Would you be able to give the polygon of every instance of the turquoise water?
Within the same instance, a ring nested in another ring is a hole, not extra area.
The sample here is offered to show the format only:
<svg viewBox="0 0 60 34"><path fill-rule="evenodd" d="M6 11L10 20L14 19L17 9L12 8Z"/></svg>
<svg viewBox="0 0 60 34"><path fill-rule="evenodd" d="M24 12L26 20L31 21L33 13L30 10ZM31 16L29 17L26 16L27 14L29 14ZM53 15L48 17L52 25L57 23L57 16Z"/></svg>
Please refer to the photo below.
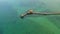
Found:
<svg viewBox="0 0 60 34"><path fill-rule="evenodd" d="M0 0L0 34L60 34L60 15L52 15L42 16L32 17L34 16L28 17L23 18L25 19L21 19L19 16L27 11L27 10L32 9L36 12L43 12L41 11L46 12L59 12L60 10L60 0Z"/></svg>

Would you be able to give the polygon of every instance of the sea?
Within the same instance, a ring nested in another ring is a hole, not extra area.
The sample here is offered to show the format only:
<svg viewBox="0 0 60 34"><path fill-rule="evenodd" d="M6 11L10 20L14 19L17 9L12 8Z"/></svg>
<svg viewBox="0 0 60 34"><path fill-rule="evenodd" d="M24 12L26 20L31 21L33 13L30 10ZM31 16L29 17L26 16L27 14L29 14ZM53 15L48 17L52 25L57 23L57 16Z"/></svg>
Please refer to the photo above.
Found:
<svg viewBox="0 0 60 34"><path fill-rule="evenodd" d="M25 12L29 12L26 10L32 9L34 13L35 12L60 12L60 0L0 0L0 34L60 34L60 15L33 15L27 16L22 19L20 18L22 14L27 13Z"/></svg>

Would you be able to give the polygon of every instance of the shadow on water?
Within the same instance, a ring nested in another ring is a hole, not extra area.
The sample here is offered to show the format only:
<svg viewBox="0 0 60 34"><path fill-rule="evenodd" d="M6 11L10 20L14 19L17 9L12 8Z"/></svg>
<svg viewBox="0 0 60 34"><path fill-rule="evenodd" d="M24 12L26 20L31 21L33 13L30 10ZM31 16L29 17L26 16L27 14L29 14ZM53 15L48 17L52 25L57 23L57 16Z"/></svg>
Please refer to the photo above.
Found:
<svg viewBox="0 0 60 34"><path fill-rule="evenodd" d="M4 27L0 25L0 34L4 34Z"/></svg>
<svg viewBox="0 0 60 34"><path fill-rule="evenodd" d="M60 29L60 15L52 15L54 16L49 16L47 17L49 21L50 21L54 24Z"/></svg>
<svg viewBox="0 0 60 34"><path fill-rule="evenodd" d="M0 34L3 34L4 33L3 30L0 30Z"/></svg>
<svg viewBox="0 0 60 34"><path fill-rule="evenodd" d="M21 32L19 33L24 34L55 34L55 33L46 27L39 24L41 22L38 23L35 21L29 18L25 18L23 19L19 19L20 22L19 23L20 26L17 26L21 28L19 28ZM33 18L33 17L32 16L32 18Z"/></svg>

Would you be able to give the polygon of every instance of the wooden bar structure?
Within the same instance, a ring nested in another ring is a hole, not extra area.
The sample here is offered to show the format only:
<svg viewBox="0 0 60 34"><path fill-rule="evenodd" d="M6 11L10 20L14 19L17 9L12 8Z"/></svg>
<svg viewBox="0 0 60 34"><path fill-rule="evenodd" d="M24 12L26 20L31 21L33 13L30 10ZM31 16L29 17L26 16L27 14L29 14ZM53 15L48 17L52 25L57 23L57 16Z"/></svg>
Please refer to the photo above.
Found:
<svg viewBox="0 0 60 34"><path fill-rule="evenodd" d="M33 12L33 10L28 10L28 12L19 16L22 18L23 18L27 15L30 15L34 14L39 15L60 15L60 12L49 12L51 13L47 12Z"/></svg>

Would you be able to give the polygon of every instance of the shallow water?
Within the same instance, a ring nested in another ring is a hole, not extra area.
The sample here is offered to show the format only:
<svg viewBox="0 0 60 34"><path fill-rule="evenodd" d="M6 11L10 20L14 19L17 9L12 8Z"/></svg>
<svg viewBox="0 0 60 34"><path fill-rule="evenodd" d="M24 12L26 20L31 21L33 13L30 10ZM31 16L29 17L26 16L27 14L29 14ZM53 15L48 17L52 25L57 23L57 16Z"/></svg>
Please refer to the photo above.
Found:
<svg viewBox="0 0 60 34"><path fill-rule="evenodd" d="M3 1L5 0L0 0L0 34L60 34L60 15L51 15L43 16L39 16L35 17L37 16L33 17L35 16L26 17L23 19L22 20L19 16L24 13L29 9L32 9L36 12L43 12L41 11L46 12L59 12L60 10L60 0L25 0L27 1L23 0L9 0Z"/></svg>

